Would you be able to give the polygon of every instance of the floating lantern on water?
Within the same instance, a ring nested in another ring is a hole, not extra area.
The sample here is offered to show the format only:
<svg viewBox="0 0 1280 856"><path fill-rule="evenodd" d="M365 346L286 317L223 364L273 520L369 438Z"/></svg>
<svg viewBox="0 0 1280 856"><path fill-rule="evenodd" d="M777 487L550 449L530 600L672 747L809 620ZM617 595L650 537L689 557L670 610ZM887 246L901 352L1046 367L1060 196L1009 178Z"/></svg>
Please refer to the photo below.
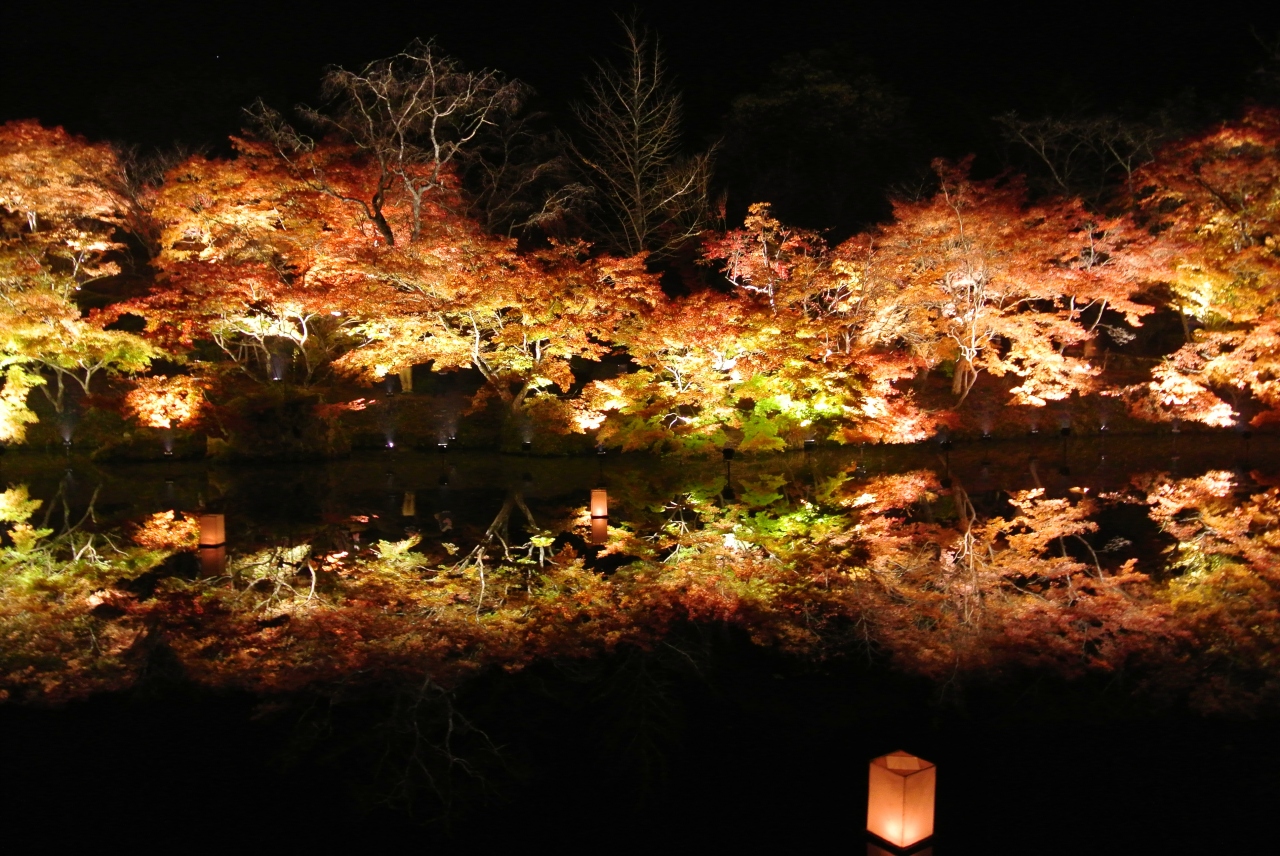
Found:
<svg viewBox="0 0 1280 856"><path fill-rule="evenodd" d="M873 759L869 766L869 783L867 829L871 834L898 848L909 848L933 836L936 781L936 765L901 750Z"/></svg>
<svg viewBox="0 0 1280 856"><path fill-rule="evenodd" d="M206 513L199 516L200 530L199 547L214 547L224 545L226 541L225 532L225 514Z"/></svg>

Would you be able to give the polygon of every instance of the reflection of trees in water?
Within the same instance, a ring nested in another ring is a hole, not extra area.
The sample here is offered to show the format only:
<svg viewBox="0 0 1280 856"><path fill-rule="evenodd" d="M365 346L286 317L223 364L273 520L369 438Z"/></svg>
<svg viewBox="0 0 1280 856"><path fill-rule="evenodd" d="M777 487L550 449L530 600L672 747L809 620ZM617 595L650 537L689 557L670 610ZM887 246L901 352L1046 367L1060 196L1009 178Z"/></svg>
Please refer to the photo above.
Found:
<svg viewBox="0 0 1280 856"><path fill-rule="evenodd" d="M326 764L353 771L352 788L369 808L380 804L404 810L426 822L449 824L455 817L455 805L466 807L486 805L497 795L494 782L508 773L503 752L475 722L459 708L458 692L441 687L429 678L369 687L354 695L339 693L323 696L305 696L289 700L275 713L295 717L290 744L281 754L288 760L319 754L325 758Z"/></svg>
<svg viewBox="0 0 1280 856"><path fill-rule="evenodd" d="M632 648L655 651L683 624L740 626L759 644L818 659L862 648L908 671L940 679L1032 669L1070 676L1123 670L1187 688L1194 664L1225 657L1227 673L1262 682L1277 647L1235 604L1264 612L1280 600L1271 524L1278 503L1264 476L1211 469L1199 475L1105 473L1077 464L1081 485L1027 451L985 448L981 462L951 449L935 467L900 468L885 454L868 475L866 462L837 456L736 461L731 473L722 465L618 468L607 473L611 517L607 543L589 546L586 491L559 491L552 482L506 479L499 493L479 491L464 470L448 505L463 510L456 525L420 528L426 501L405 505L416 484L410 475L384 475L358 493L369 506L275 532L265 524L231 526L230 574L196 579L154 558L142 565L118 533L98 532L92 556L75 537L57 543L92 562L81 572L51 571L17 548L25 530L14 525L2 557L27 583L5 589L10 606L24 604L18 639L39 640L42 628L84 626L98 637L136 627L165 640L195 682L276 692L402 675L455 688L486 667L520 670L543 660L584 659ZM51 663L23 673L15 666L0 677L14 692L40 694L41 669L61 669ZM159 530L178 523L157 518L146 529L154 550L172 550ZM329 480L324 506L340 508L341 483ZM91 645L70 663L100 656Z"/></svg>

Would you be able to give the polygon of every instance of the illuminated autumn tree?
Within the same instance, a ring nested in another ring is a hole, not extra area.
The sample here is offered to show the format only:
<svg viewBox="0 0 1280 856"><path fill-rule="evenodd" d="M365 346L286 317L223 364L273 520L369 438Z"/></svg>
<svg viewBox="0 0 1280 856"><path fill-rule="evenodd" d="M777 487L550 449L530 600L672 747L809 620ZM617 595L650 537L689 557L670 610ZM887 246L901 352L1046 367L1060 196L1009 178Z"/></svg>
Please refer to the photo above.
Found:
<svg viewBox="0 0 1280 856"><path fill-rule="evenodd" d="M965 165L958 168L938 163L941 191L929 202L897 204L895 223L882 229L876 238L872 277L883 277L895 284L907 313L906 339L931 366L944 361L953 368L953 391L962 404L983 368L995 375L1013 374L1022 380L1012 391L1018 401L1038 405L1093 388L1097 368L1069 351L1096 336L1104 310L1120 312L1131 326L1153 309L1132 299L1154 276L1146 237L1122 220L1104 220L1085 212L1077 200L1053 200L1028 206L1021 183L1013 179L978 182L968 179Z"/></svg>
<svg viewBox="0 0 1280 856"><path fill-rule="evenodd" d="M160 228L161 252L154 262L159 271L156 287L146 296L112 306L102 316L112 320L130 312L145 318L149 338L176 350L190 353L200 341L213 345L229 365L261 381L291 379L308 385L323 377L330 361L351 346L345 309L361 304L362 293L348 286L363 278L358 266L370 259L378 233L352 208L331 195L309 186L269 145L237 140L237 159L217 162L198 155L176 166L151 199L151 211ZM358 184L369 170L349 165L350 150L339 147L310 154L330 165L329 174Z"/></svg>
<svg viewBox="0 0 1280 856"><path fill-rule="evenodd" d="M88 395L97 376L142 372L159 352L141 338L84 320L72 299L86 281L120 272L113 255L122 249L117 230L126 229L137 213L120 190L121 170L111 149L32 122L16 122L0 128L0 219L5 223L0 242L0 289L5 297L0 309L0 327L6 332L3 360L8 372L4 402L9 415L2 433L12 439L22 439L22 424L32 421L19 403L26 389L40 385L57 414L65 412L67 387L72 383Z"/></svg>
<svg viewBox="0 0 1280 856"><path fill-rule="evenodd" d="M536 252L518 252L514 241L487 235L477 223L424 196L417 239L388 244L365 218L335 195L316 188L268 145L237 140L238 157L228 162L194 158L172 171L170 181L157 192L153 211L162 228L161 282L148 296L112 307L115 317L129 311L147 318L149 334L173 348L196 354L202 341L212 344L229 364L260 380L291 379L310 384L329 378L329 371L371 382L427 362L438 372L474 368L487 380L486 394L498 397L512 414L521 412L530 397L571 388L570 358L596 359L610 351L618 329L662 299L655 279L636 261L590 258L582 245L554 245ZM321 144L307 156L323 163L328 180L353 188L369 180L378 169L351 146ZM398 196L384 208L398 224L411 203ZM573 420L566 410L557 419Z"/></svg>
<svg viewBox="0 0 1280 856"><path fill-rule="evenodd" d="M279 115L260 102L251 110L262 132L288 156L295 159L300 173L308 173L315 188L360 208L389 245L397 240L387 217L389 194L395 189L407 199L411 221L408 238L415 241L421 232L427 198L453 185L456 157L504 114L518 112L527 88L493 70L466 71L458 61L439 52L434 43L415 40L396 56L374 61L355 72L335 66L327 71L321 83L326 105L320 108L299 107L300 114L323 132L334 133L363 153L374 166L365 182L349 189L332 180L322 162L307 156L316 144L289 126Z"/></svg>
<svg viewBox="0 0 1280 856"><path fill-rule="evenodd" d="M1280 228L1280 112L1255 108L1242 119L1200 136L1168 145L1154 162L1140 171L1137 181L1144 189L1139 210L1170 256L1169 279L1176 305L1183 318L1187 343L1161 366L1149 387L1135 402L1136 409L1149 416L1194 420L1217 426L1232 424L1238 415L1221 394L1248 391L1265 409L1252 418L1258 423L1275 419L1280 412L1280 317L1276 309L1280 273L1275 236Z"/></svg>
<svg viewBox="0 0 1280 856"><path fill-rule="evenodd" d="M133 387L126 395L123 404L125 413L147 427L168 429L173 427L186 428L198 421L204 402L202 384L198 379L187 376L166 377L161 374L136 380Z"/></svg>

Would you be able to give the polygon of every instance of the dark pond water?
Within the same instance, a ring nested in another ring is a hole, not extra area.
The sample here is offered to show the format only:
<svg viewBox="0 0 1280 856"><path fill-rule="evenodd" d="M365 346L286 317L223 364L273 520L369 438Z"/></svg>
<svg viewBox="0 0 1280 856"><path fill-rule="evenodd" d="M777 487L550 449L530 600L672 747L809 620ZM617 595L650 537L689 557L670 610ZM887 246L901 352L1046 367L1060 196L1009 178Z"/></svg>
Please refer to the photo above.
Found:
<svg viewBox="0 0 1280 856"><path fill-rule="evenodd" d="M1207 716L1178 698L1151 699L1119 672L1072 678L1018 671L955 684L905 674L874 652L855 648L817 659L754 644L742 625L678 621L658 643L580 658L554 657L516 669L484 668L446 693L413 680L353 680L350 693L334 685L269 694L196 681L160 649L128 686L55 706L10 703L0 706L0 820L16 840L99 846L188 847L205 843L254 851L327 847L415 846L465 852L529 846L575 851L760 850L863 852L867 759L901 747L939 763L936 853L1123 853L1270 852L1270 820L1280 799L1280 736L1272 709ZM418 536L420 550L446 543L468 550L506 508L511 544L542 531L575 549L595 574L623 573L629 559L594 546L583 522L592 488L608 489L610 527L656 534L688 505L784 510L824 502L824 487L837 472L847 474L846 496L881 476L928 470L944 489L904 511L924 522L956 515L945 492L962 485L979 515L1003 514L1010 492L1043 488L1047 497L1122 491L1145 473L1172 481L1228 473L1240 498L1266 488L1280 472L1280 446L1270 437L1166 435L1156 437L1044 438L1025 443L823 450L751 460L663 461L644 458L556 459L465 453L384 453L331 463L222 468L189 463L99 468L86 461L11 455L0 459L0 476L44 500L51 528L95 512L89 527L104 533L162 510L224 512L229 555L302 541L334 550ZM1106 561L1136 557L1154 566L1171 541L1141 509L1120 504L1099 514L1093 547L1123 542ZM689 517L694 526L712 525L706 511Z"/></svg>

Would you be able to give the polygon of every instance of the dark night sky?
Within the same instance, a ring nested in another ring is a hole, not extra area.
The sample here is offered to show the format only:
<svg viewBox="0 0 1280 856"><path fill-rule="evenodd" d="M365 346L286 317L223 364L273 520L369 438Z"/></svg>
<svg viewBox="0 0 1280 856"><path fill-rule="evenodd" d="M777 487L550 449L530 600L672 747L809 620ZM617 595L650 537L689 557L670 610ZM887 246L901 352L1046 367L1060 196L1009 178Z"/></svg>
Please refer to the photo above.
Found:
<svg viewBox="0 0 1280 856"><path fill-rule="evenodd" d="M90 5L48 1L12 5L4 12L6 69L0 93L0 119L34 116L100 137L123 137L150 142L220 136L237 128L236 109L258 92L287 103L312 96L319 71L327 62L352 65L394 52L414 36L436 37L445 49L472 65L496 66L535 85L554 107L575 94L591 60L617 42L615 10L628 11L633 4L350 2L321 7L314 3L133 3ZM713 133L732 95L751 88L772 61L787 52L841 44L869 59L881 75L918 102L934 108L967 101L980 113L1014 106L1026 111L1067 101L1152 103L1190 87L1210 96L1237 89L1262 54L1249 29L1274 37L1280 28L1280 3L1217 1L1200 5L1194 14L1172 13L1170 5L1073 2L1005 6L957 2L939 11L904 2L788 2L753 10L742 5L688 1L640 3L645 20L660 34L688 99L691 131Z"/></svg>
<svg viewBox="0 0 1280 856"><path fill-rule="evenodd" d="M645 21L659 34L686 98L688 134L693 145L716 138L732 97L755 88L778 57L816 47L832 47L861 56L892 88L909 97L923 155L957 157L976 150L989 161L996 146L991 116L1016 107L1023 115L1130 107L1141 111L1193 89L1200 101L1230 112L1248 92L1248 77L1265 55L1253 32L1274 40L1280 31L1280 3L1213 0L1186 14L1165 3L1073 2L1009 5L957 2L937 9L895 0L835 2L796 0L759 8L727 3L665 0L638 4ZM280 108L314 98L319 72L329 62L351 66L393 53L415 36L436 38L444 50L472 66L495 66L533 85L558 123L568 126L565 104L578 95L593 58L610 55L619 38L615 13L631 11L632 2L566 3L403 2L289 3L127 3L93 6L47 1L11 5L0 19L6 32L4 83L0 88L0 119L36 117L94 137L161 145L177 140L217 143L241 127L240 108L259 94Z"/></svg>

